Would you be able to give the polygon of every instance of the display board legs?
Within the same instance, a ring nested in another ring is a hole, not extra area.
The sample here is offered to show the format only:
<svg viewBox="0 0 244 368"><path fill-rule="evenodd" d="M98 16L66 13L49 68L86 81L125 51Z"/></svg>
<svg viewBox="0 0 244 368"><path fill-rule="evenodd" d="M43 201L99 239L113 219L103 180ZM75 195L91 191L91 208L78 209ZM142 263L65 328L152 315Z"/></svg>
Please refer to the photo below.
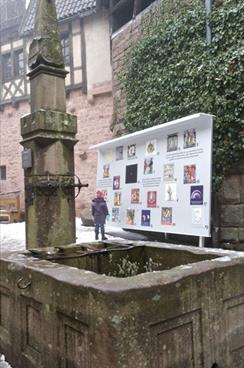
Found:
<svg viewBox="0 0 244 368"><path fill-rule="evenodd" d="M205 237L200 236L199 239L199 246L200 248L204 247L205 243Z"/></svg>

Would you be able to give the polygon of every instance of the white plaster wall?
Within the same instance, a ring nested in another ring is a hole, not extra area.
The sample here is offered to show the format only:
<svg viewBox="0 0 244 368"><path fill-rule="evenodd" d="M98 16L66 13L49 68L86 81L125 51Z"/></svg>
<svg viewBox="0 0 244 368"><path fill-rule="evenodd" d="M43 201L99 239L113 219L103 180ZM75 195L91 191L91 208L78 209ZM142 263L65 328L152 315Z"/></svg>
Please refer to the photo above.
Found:
<svg viewBox="0 0 244 368"><path fill-rule="evenodd" d="M84 28L86 48L86 56L87 78L87 83L88 93L92 89L94 84L101 83L107 81L111 81L112 77L110 58L110 46L109 23L109 18L107 13L103 12L98 12L100 13L84 18Z"/></svg>

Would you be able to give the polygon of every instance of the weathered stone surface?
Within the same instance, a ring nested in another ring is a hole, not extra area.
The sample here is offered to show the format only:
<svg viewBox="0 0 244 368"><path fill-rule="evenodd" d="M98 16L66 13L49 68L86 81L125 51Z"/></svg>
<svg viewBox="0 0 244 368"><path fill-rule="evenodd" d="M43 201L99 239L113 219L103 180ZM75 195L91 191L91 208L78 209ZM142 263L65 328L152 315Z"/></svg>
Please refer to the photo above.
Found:
<svg viewBox="0 0 244 368"><path fill-rule="evenodd" d="M239 241L244 243L244 226L243 228L239 228Z"/></svg>
<svg viewBox="0 0 244 368"><path fill-rule="evenodd" d="M161 271L145 273L128 278L111 277L47 261L30 258L20 254L1 254L0 267L0 298L2 305L8 300L9 308L2 308L1 319L6 320L6 313L12 316L8 328L0 326L0 349L15 368L60 367L60 361L65 366L75 368L152 368L161 367L168 368L197 367L206 368L213 367L215 362L219 367L241 368L243 363L243 356L240 347L243 343L244 319L244 260L240 254L221 250L202 249L154 243L150 250L156 245L157 253L161 247L163 251L162 260L168 260L170 269ZM89 257L88 270L94 266L96 259ZM107 252L99 261L108 261ZM23 279L15 286L21 275ZM31 282L26 289L19 288L27 286Z"/></svg>
<svg viewBox="0 0 244 368"><path fill-rule="evenodd" d="M239 230L238 228L234 228L228 227L226 228L221 228L220 236L222 241L237 242L239 241Z"/></svg>
<svg viewBox="0 0 244 368"><path fill-rule="evenodd" d="M242 203L244 203L244 175L241 175L240 178L240 198Z"/></svg>
<svg viewBox="0 0 244 368"><path fill-rule="evenodd" d="M80 215L83 226L94 226L94 222L92 218L91 210L90 208L86 208L82 210L81 209L81 213Z"/></svg>
<svg viewBox="0 0 244 368"><path fill-rule="evenodd" d="M26 245L28 249L33 248L63 245L75 242L75 191L74 186L75 182L74 165L74 146L77 142L75 136L77 129L75 117L66 113L65 77L66 73L64 66L58 30L54 0L38 0L34 35L34 39L30 46L29 65L32 70L29 74L31 89L31 110L32 114L22 119L21 132L23 138L22 145L32 153L32 164L25 171L26 236Z"/></svg>
<svg viewBox="0 0 244 368"><path fill-rule="evenodd" d="M45 64L63 68L64 66L64 62L62 52L59 36L58 25L55 4L55 0L37 0L37 8L35 20L34 37L30 47L29 62L29 66L32 70L41 64Z"/></svg>
<svg viewBox="0 0 244 368"><path fill-rule="evenodd" d="M64 80L66 73L64 70L60 75L60 71L56 68L56 74L47 74L47 68L40 67L43 69L41 74L36 75L37 69L34 70L30 76L31 102L31 111L35 112L41 109L59 111L66 112L66 101Z"/></svg>
<svg viewBox="0 0 244 368"><path fill-rule="evenodd" d="M221 208L221 224L225 226L231 226L244 225L244 206L243 204L241 205L222 205Z"/></svg>
<svg viewBox="0 0 244 368"><path fill-rule="evenodd" d="M51 132L52 134L57 133L57 134L64 133L74 135L77 131L77 116L66 113L57 111L43 110L39 110L34 113L24 116L21 120L21 132L22 136L30 136L34 132Z"/></svg>
<svg viewBox="0 0 244 368"><path fill-rule="evenodd" d="M241 190L240 181L240 176L238 175L234 175L226 177L223 183L221 192L222 196L221 201L223 204L226 203L236 204L240 203L241 196L240 195L240 188Z"/></svg>

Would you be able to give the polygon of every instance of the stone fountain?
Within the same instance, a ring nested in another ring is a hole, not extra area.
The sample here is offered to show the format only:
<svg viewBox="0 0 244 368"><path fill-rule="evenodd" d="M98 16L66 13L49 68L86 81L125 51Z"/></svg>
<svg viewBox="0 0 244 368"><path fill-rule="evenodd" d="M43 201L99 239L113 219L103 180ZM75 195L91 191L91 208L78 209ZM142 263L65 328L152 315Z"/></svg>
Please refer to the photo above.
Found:
<svg viewBox="0 0 244 368"><path fill-rule="evenodd" d="M23 118L21 122L24 149L23 160L25 179L27 230L27 251L0 253L0 350L15 368L244 368L244 257L242 253L213 249L208 249L161 243L112 241L106 243L74 244L75 238L74 189L82 184L75 184L74 173L73 148L75 143L76 117L65 113L64 67L58 35L54 0L38 0L34 39L30 51L31 114Z"/></svg>

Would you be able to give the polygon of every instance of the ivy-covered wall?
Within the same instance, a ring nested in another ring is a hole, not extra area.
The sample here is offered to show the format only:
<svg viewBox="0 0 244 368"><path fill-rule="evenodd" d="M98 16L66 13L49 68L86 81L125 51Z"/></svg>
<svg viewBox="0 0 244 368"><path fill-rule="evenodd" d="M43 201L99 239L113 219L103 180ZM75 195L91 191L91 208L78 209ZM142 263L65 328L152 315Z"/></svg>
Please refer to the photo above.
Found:
<svg viewBox="0 0 244 368"><path fill-rule="evenodd" d="M220 202L218 208L215 224L223 241L243 242L244 216L244 203L242 191L243 176L242 165L236 173L234 189L238 194L238 201L234 199L233 208L229 211L230 199L225 200L233 195L225 193L233 190L233 181L227 178L221 190L221 186L224 177L233 175L233 168L237 166L243 156L244 140L244 6L243 0L215 0L209 21L212 31L212 41L209 45L206 40L206 14L203 0L163 0L156 3L138 18L131 22L113 38L114 118L115 135L123 131L123 127L130 132L138 130L197 112L211 113L215 115L214 143L214 174L213 181L215 192L219 191ZM229 230L233 232L231 236L227 234ZM228 190L228 183L232 184Z"/></svg>

